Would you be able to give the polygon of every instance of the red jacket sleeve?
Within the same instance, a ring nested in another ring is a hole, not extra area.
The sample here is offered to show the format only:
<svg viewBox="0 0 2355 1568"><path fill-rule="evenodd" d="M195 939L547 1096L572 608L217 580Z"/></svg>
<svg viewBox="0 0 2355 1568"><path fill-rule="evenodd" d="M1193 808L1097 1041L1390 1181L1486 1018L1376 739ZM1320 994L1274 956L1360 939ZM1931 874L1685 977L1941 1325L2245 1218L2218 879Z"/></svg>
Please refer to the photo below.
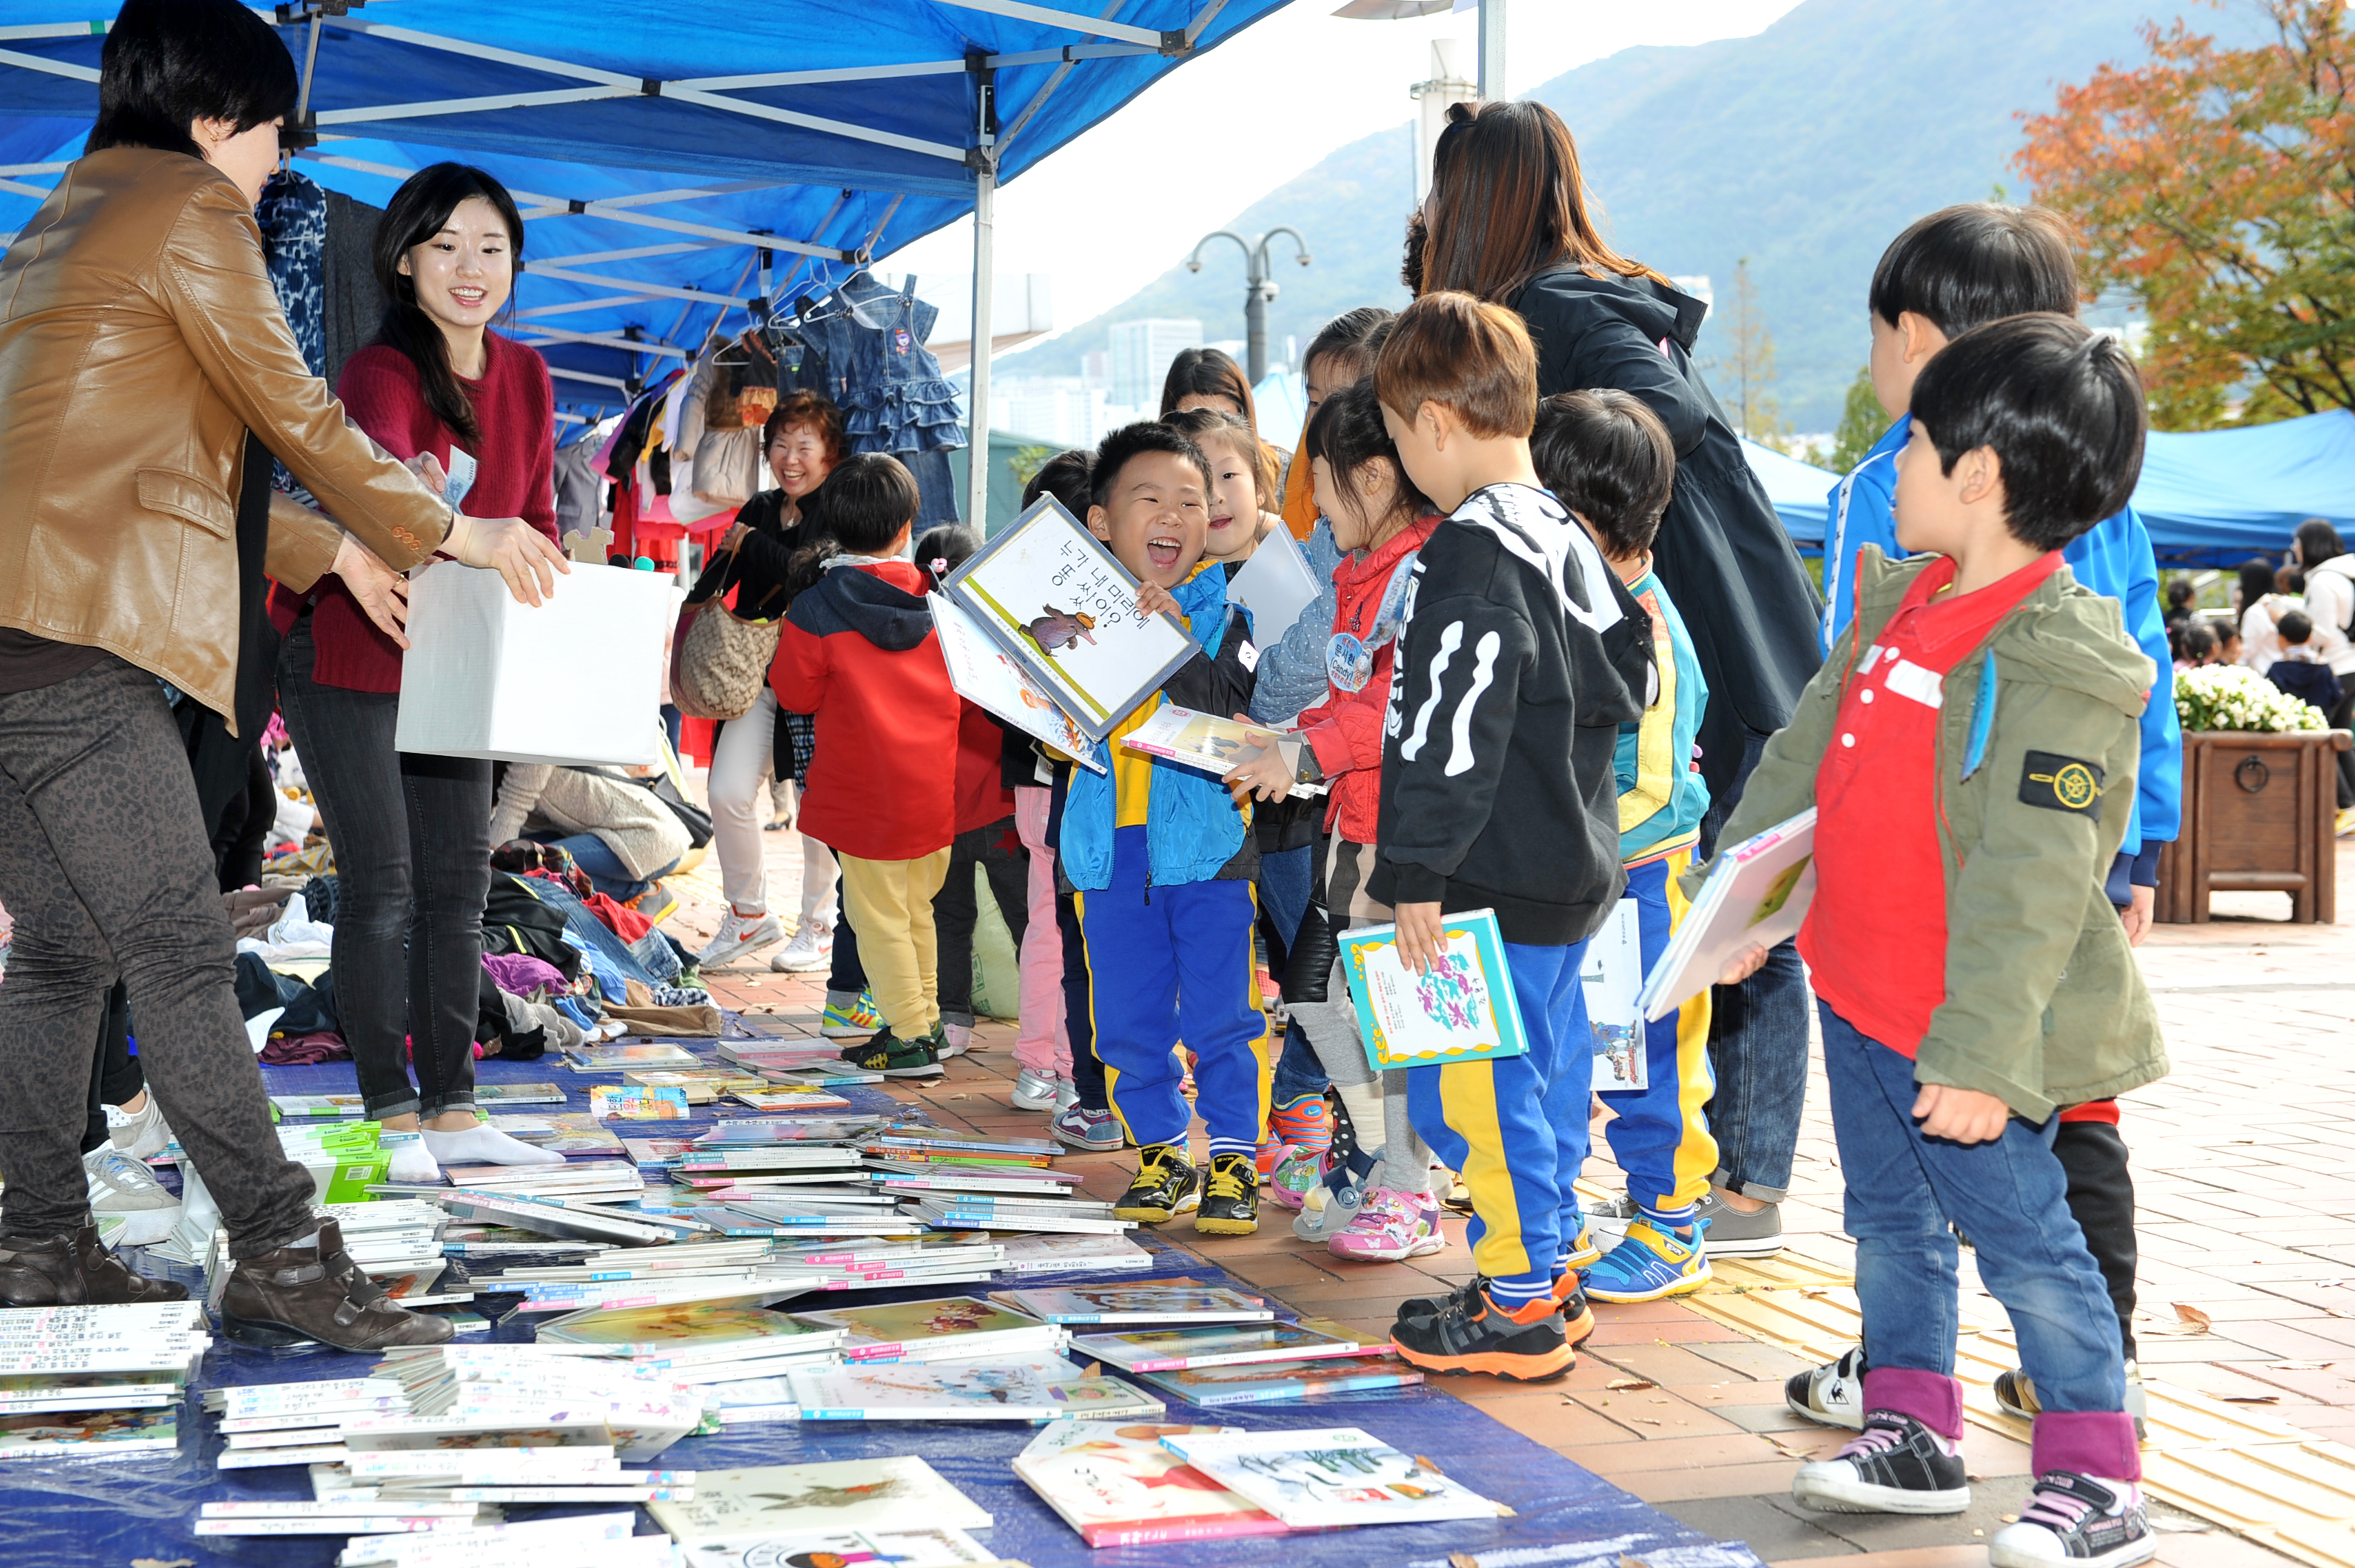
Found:
<svg viewBox="0 0 2355 1568"><path fill-rule="evenodd" d="M771 687L781 707L794 713L815 714L825 698L828 682L827 655L823 639L801 628L789 618L783 622L777 652L771 667Z"/></svg>

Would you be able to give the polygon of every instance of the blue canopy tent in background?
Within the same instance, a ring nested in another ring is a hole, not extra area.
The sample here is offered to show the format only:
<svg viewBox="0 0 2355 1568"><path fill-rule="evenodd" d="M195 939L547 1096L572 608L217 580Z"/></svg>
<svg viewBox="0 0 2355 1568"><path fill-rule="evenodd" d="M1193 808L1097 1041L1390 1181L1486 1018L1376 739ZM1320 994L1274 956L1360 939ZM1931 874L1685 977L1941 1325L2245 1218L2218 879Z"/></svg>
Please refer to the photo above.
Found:
<svg viewBox="0 0 2355 1568"><path fill-rule="evenodd" d="M1806 554L1820 553L1826 530L1828 491L1840 476L1746 439L1741 442L1743 455L1761 482L1771 504L1796 544Z"/></svg>
<svg viewBox="0 0 2355 1568"><path fill-rule="evenodd" d="M2162 562L2228 567L2257 554L2277 557L2287 549L2298 523L2314 517L2330 520L2345 534L2355 526L2355 412L2339 410L2270 424L2202 433L2154 433L2148 438L2142 474L2134 499Z"/></svg>
<svg viewBox="0 0 2355 1568"><path fill-rule="evenodd" d="M306 0L255 11L276 23L304 80L303 110L291 128L300 167L323 185L379 206L413 169L447 158L484 165L515 190L529 225L516 327L550 359L562 407L586 412L613 408L651 374L688 358L730 313L822 293L863 265L970 213L976 217L975 340L990 341L994 189L1114 112L1170 69L1232 37L1286 0L1082 0L1096 15L1025 0L802 0L761 6L655 0L588 6L571 0ZM0 235L21 229L79 147L95 110L100 49L119 0L0 0ZM973 376L974 428L987 429L987 356Z"/></svg>

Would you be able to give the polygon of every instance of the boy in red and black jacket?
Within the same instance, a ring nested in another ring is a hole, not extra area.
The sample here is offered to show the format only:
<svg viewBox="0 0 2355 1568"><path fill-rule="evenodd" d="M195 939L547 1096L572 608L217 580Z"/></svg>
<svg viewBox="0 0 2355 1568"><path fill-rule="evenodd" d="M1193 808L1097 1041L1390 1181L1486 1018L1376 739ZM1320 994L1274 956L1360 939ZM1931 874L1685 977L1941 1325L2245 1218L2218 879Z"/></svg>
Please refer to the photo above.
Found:
<svg viewBox="0 0 2355 1568"><path fill-rule="evenodd" d="M960 710L924 601L924 574L899 556L907 546L919 503L918 486L903 465L886 454L860 454L839 464L812 499L828 538L795 556L789 571L794 591L770 677L783 708L815 714L817 741L803 797L802 829L836 850L841 865L844 904L885 1027L868 1041L844 1050L845 1060L892 1077L939 1077L943 1043L932 900L943 884L956 827L955 772L939 763L958 751Z"/></svg>

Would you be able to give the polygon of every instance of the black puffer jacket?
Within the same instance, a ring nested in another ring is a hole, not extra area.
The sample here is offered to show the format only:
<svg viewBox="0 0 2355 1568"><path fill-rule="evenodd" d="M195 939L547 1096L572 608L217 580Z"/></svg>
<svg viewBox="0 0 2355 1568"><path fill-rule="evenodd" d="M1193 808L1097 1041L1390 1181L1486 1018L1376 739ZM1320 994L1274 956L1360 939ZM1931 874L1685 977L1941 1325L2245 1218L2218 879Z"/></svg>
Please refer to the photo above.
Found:
<svg viewBox="0 0 2355 1568"><path fill-rule="evenodd" d="M1537 343L1540 394L1613 388L1638 396L1664 421L1677 451L1675 490L1655 544L1656 570L1689 628L1711 697L1699 732L1702 773L1715 800L1728 798L1743 754L1743 730L1769 734L1788 724L1801 691L1819 666L1819 596L1746 459L1730 421L1692 364L1691 347L1708 307L1699 300L1647 280L1590 276L1573 267L1538 276L1512 302Z"/></svg>

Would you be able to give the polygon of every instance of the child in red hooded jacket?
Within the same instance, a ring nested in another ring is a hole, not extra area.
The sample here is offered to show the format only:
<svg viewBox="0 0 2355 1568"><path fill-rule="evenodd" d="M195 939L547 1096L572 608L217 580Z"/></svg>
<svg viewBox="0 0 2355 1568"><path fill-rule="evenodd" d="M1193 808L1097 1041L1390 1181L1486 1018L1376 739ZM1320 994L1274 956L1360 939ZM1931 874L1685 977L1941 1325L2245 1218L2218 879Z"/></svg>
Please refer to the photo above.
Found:
<svg viewBox="0 0 2355 1568"><path fill-rule="evenodd" d="M817 741L803 797L802 829L835 849L841 865L844 902L884 1028L868 1041L845 1049L844 1059L891 1077L938 1077L943 1044L932 900L943 884L956 827L955 771L940 763L958 751L961 703L949 680L924 597L924 574L903 559L920 502L917 485L906 468L888 454L859 454L840 463L804 506L824 531L822 542L797 554L789 571L794 592L771 673L771 685L784 709L815 714Z"/></svg>
<svg viewBox="0 0 2355 1568"><path fill-rule="evenodd" d="M1295 721L1315 760L1305 764L1329 784L1325 892L1335 931L1387 923L1391 912L1366 893L1379 816L1380 773L1395 639L1416 554L1443 519L1407 477L1385 428L1370 379L1331 393L1320 405L1305 435L1319 506L1345 558L1334 576L1338 603L1327 651L1328 696ZM1352 1004L1337 962L1323 1002L1295 1002L1292 1007L1359 1135L1360 1148L1312 1157L1328 1167L1305 1196L1295 1232L1355 1260L1393 1262L1436 1253L1445 1246L1430 1177L1431 1153L1408 1121L1403 1072L1382 1082L1368 1064ZM1239 770L1231 783L1267 784ZM1378 1124L1383 1131L1378 1147L1369 1135Z"/></svg>

